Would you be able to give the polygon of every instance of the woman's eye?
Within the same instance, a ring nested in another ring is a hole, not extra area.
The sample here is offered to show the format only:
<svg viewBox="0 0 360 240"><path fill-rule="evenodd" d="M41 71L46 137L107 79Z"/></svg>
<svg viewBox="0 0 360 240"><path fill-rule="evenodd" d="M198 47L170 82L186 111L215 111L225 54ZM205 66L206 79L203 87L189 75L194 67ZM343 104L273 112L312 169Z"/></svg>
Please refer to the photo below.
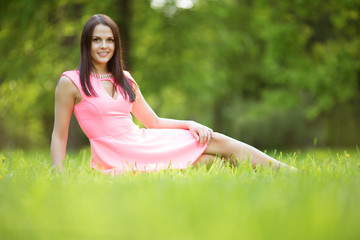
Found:
<svg viewBox="0 0 360 240"><path fill-rule="evenodd" d="M95 42L99 42L101 40L97 38L96 38L92 40Z"/></svg>
<svg viewBox="0 0 360 240"><path fill-rule="evenodd" d="M114 39L108 39L108 42L112 42L110 43L114 42Z"/></svg>

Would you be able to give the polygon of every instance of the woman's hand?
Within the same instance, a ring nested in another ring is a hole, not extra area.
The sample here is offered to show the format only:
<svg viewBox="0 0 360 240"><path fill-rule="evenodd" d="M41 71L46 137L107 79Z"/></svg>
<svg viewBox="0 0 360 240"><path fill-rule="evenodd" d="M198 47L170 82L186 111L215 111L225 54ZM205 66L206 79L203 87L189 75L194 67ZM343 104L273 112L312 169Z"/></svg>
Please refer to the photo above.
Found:
<svg viewBox="0 0 360 240"><path fill-rule="evenodd" d="M213 137L213 133L212 129L200 124L193 121L191 121L189 125L189 129L191 133L201 145L204 145L205 143L209 144L212 137Z"/></svg>

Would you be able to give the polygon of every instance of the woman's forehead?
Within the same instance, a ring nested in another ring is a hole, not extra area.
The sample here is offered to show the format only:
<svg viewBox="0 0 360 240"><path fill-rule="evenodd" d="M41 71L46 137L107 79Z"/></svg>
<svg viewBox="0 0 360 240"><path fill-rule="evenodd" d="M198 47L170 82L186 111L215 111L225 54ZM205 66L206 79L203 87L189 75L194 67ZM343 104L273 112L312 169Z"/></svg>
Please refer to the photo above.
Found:
<svg viewBox="0 0 360 240"><path fill-rule="evenodd" d="M93 36L98 36L113 37L113 33L110 27L102 24L97 24L99 25L96 25L93 32Z"/></svg>

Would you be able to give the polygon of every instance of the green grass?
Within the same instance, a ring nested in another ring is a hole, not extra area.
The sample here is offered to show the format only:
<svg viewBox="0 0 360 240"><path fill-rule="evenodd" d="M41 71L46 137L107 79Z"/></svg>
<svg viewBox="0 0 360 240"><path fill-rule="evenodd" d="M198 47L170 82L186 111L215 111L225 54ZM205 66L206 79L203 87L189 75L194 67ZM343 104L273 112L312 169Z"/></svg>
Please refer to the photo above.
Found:
<svg viewBox="0 0 360 240"><path fill-rule="evenodd" d="M209 168L205 166L182 171L172 170L146 174L132 173L113 177L96 172L89 167L90 152L86 149L69 155L66 164L66 170L61 174L52 172L48 152L0 152L0 239L303 239L360 239L360 152L356 149L352 151L336 150L317 150L287 154L283 153L276 154L276 158L302 169L296 173L283 170L275 171L268 168L261 168L255 173L247 163L235 168L216 163Z"/></svg>

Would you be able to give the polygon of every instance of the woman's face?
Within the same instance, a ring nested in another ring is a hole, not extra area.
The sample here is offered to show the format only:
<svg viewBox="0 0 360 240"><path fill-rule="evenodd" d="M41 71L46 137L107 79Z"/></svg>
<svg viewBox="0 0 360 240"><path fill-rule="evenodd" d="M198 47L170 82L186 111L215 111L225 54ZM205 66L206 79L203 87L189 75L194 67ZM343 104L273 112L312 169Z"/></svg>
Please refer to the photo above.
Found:
<svg viewBox="0 0 360 240"><path fill-rule="evenodd" d="M91 54L92 62L95 68L98 66L106 64L112 57L114 53L115 49L115 41L114 36L112 31L109 26L104 25L100 24L95 26L92 38L91 49Z"/></svg>

